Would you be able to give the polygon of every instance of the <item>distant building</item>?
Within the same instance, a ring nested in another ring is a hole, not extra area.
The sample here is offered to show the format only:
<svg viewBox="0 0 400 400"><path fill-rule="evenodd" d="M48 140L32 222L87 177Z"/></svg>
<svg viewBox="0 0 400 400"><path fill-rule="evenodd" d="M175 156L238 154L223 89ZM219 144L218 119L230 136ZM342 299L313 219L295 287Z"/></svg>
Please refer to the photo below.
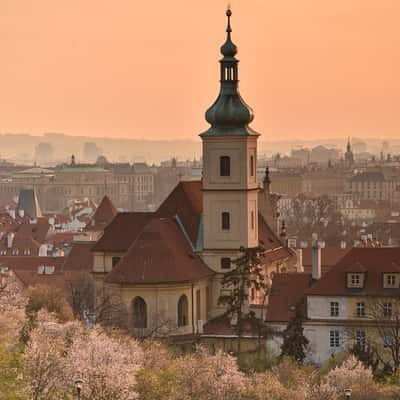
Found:
<svg viewBox="0 0 400 400"><path fill-rule="evenodd" d="M340 158L340 154L338 150L336 149L331 148L327 148L321 145L314 147L311 151L310 158L310 162L315 163L323 164L327 164L330 161L334 161L339 159Z"/></svg>
<svg viewBox="0 0 400 400"><path fill-rule="evenodd" d="M34 157L35 161L42 164L46 164L52 161L53 161L54 155L54 149L51 143L43 142L37 144L35 148L35 152Z"/></svg>
<svg viewBox="0 0 400 400"><path fill-rule="evenodd" d="M348 166L352 166L354 163L354 157L350 141L350 138L347 143L346 151L344 156L346 165Z"/></svg>
<svg viewBox="0 0 400 400"><path fill-rule="evenodd" d="M86 162L93 163L97 160L100 155L101 151L101 149L95 144L97 143L89 142L85 142L83 148L83 157Z"/></svg>

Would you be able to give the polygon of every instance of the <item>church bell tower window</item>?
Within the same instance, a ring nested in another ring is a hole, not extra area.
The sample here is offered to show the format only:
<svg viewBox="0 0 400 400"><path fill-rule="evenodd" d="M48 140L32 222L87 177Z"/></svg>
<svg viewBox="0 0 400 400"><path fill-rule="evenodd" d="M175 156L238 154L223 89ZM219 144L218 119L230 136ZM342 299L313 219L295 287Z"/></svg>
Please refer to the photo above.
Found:
<svg viewBox="0 0 400 400"><path fill-rule="evenodd" d="M220 176L225 177L229 177L230 175L230 157L228 156L221 156L220 159Z"/></svg>
<svg viewBox="0 0 400 400"><path fill-rule="evenodd" d="M230 213L228 212L223 212L222 215L222 230L229 230L230 228Z"/></svg>

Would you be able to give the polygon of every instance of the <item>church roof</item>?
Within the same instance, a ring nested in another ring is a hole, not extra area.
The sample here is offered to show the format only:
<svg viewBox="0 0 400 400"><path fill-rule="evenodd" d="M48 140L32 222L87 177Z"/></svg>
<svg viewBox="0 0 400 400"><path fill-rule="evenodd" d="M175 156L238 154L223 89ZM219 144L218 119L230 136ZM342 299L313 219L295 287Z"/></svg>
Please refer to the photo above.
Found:
<svg viewBox="0 0 400 400"><path fill-rule="evenodd" d="M97 242L91 251L98 252L126 252L132 243L147 223L154 217L154 213L138 212L121 212L116 215L110 224L106 227L103 235Z"/></svg>
<svg viewBox="0 0 400 400"><path fill-rule="evenodd" d="M106 225L110 223L116 215L117 211L113 204L108 196L104 196L91 219L90 226L86 227L90 230L93 229L104 229Z"/></svg>
<svg viewBox="0 0 400 400"><path fill-rule="evenodd" d="M25 189L20 191L19 195L18 204L18 210L22 210L32 218L35 219L41 217L42 215L38 200L36 195L36 191L33 189Z"/></svg>
<svg viewBox="0 0 400 400"><path fill-rule="evenodd" d="M126 252L139 236L146 226L155 219L169 219L174 221L179 227L182 233L187 239L191 249L201 250L202 232L202 185L201 181L181 181L175 188L155 213L139 213L141 212L118 213L111 223L106 227L103 235L95 245L92 251L99 252ZM262 257L263 263L270 263L291 257L290 250L283 246L279 239L265 221L259 213L259 218L258 222L260 243L266 250Z"/></svg>
<svg viewBox="0 0 400 400"><path fill-rule="evenodd" d="M128 252L112 271L107 275L106 281L110 283L129 284L144 284L188 282L198 280L212 275L215 273L206 266L199 256L193 252L189 242L181 230L177 221L171 218L153 218L146 226L138 236L131 246Z"/></svg>

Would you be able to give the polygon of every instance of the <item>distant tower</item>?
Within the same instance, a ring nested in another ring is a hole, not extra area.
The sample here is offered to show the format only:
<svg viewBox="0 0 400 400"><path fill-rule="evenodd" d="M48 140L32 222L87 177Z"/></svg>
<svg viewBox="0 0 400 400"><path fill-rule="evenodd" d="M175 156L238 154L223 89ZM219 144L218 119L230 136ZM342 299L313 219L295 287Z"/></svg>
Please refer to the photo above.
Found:
<svg viewBox="0 0 400 400"><path fill-rule="evenodd" d="M347 165L351 166L354 162L354 157L353 152L351 146L350 139L349 137L347 144L347 148L345 154L345 161Z"/></svg>
<svg viewBox="0 0 400 400"><path fill-rule="evenodd" d="M75 155L72 155L71 158L71 166L75 166L76 162L75 159Z"/></svg>

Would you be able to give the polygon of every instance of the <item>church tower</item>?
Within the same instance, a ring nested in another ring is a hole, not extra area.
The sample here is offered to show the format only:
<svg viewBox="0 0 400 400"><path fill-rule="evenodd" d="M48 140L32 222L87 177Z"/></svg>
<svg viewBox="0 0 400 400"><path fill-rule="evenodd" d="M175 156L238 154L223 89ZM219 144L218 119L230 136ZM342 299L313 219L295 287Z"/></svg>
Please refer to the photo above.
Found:
<svg viewBox="0 0 400 400"><path fill-rule="evenodd" d="M345 161L347 165L347 166L351 166L354 162L354 157L351 146L350 139L349 137L347 144L347 146L345 154Z"/></svg>
<svg viewBox="0 0 400 400"><path fill-rule="evenodd" d="M260 135L249 127L254 117L253 112L240 96L238 88L239 79L238 62L236 58L237 48L231 38L231 17L232 13L229 8L226 13L227 17L227 39L220 49L223 57L220 61L220 92L218 98L206 113L206 119L211 127L200 135L203 145L203 260L218 273L228 272L231 267L230 260L238 257L240 247L255 247L259 245L258 234L258 193L257 170L257 140Z"/></svg>

